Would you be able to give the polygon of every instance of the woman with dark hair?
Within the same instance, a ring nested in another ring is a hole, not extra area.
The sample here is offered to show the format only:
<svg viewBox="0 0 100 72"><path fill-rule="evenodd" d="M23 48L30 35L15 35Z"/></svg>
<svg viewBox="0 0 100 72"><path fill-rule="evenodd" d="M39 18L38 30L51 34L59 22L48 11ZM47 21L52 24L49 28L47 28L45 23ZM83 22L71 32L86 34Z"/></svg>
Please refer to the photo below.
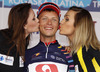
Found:
<svg viewBox="0 0 100 72"><path fill-rule="evenodd" d="M39 20L35 17L35 14L31 7L31 4L27 3L22 3L24 4L19 4L13 7L10 11L8 19L8 28L6 29L0 30L0 72L22 72L23 70L23 62L25 61L24 57L25 53L25 49L26 49L29 42L30 37L30 33L38 31L39 30L38 26L39 28L39 22L38 24Z"/></svg>
<svg viewBox="0 0 100 72"><path fill-rule="evenodd" d="M69 8L69 9L65 15L63 20L61 22L60 34L67 36L69 39L69 41L73 57L75 65L77 65L79 70L78 72L100 72L100 43L98 39L97 38L95 31L94 23L92 19L91 14L89 13L90 12L80 7L72 6L74 7Z"/></svg>

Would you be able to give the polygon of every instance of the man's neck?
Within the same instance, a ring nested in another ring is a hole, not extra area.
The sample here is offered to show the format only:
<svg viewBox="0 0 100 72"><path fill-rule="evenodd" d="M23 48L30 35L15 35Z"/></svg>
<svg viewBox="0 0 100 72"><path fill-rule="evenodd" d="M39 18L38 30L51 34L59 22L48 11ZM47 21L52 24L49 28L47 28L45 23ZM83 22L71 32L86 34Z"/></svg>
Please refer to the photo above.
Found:
<svg viewBox="0 0 100 72"><path fill-rule="evenodd" d="M43 42L48 43L56 40L56 38L54 37L46 37L40 36L40 40Z"/></svg>

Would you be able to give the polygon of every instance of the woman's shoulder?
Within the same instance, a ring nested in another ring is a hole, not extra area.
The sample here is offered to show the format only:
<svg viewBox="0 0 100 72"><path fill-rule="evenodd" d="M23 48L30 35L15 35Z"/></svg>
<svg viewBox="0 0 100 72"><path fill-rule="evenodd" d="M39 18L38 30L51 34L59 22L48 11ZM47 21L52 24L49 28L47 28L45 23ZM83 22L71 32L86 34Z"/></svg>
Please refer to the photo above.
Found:
<svg viewBox="0 0 100 72"><path fill-rule="evenodd" d="M0 30L0 42L4 40L5 38L4 34L4 30Z"/></svg>
<svg viewBox="0 0 100 72"><path fill-rule="evenodd" d="M100 67L100 51L95 49L91 46L90 45L89 51L88 49L89 54L90 52L93 57L94 59L95 57L95 59L99 65Z"/></svg>
<svg viewBox="0 0 100 72"><path fill-rule="evenodd" d="M10 35L10 31L7 29L2 29L4 30L0 30L0 41L5 39L9 39L11 34Z"/></svg>
<svg viewBox="0 0 100 72"><path fill-rule="evenodd" d="M0 50L2 49L6 49L4 48L8 46L7 44L8 42L7 35L5 29L4 30L0 30Z"/></svg>
<svg viewBox="0 0 100 72"><path fill-rule="evenodd" d="M89 52L94 55L98 55L99 54L100 56L100 51L95 49L91 46L90 45L88 52Z"/></svg>

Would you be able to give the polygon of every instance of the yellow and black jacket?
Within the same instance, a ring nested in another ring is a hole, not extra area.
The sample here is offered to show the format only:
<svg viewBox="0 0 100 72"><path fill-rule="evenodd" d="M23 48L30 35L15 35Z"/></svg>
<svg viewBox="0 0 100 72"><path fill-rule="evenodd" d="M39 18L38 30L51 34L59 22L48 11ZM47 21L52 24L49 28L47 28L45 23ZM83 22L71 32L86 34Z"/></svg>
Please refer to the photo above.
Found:
<svg viewBox="0 0 100 72"><path fill-rule="evenodd" d="M90 49L89 47L88 51L86 51L86 47L84 47L82 48L81 46L77 53L73 55L74 63L76 65L78 65L78 69L79 71L77 72L100 72L100 51L93 49L90 45Z"/></svg>

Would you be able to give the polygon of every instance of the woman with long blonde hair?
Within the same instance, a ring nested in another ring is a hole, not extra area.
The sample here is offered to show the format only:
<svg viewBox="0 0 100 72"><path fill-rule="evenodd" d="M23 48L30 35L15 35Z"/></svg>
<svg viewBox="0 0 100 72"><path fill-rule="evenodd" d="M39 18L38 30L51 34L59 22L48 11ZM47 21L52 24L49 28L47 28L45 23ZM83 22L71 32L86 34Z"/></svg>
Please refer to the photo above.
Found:
<svg viewBox="0 0 100 72"><path fill-rule="evenodd" d="M72 53L75 65L78 65L79 72L99 72L100 70L100 43L97 38L96 35L94 26L94 22L93 21L90 13L86 10L80 7L72 6L74 7L70 7L68 11L65 15L63 20L61 22L60 34L67 36L69 39L71 49L71 53Z"/></svg>

